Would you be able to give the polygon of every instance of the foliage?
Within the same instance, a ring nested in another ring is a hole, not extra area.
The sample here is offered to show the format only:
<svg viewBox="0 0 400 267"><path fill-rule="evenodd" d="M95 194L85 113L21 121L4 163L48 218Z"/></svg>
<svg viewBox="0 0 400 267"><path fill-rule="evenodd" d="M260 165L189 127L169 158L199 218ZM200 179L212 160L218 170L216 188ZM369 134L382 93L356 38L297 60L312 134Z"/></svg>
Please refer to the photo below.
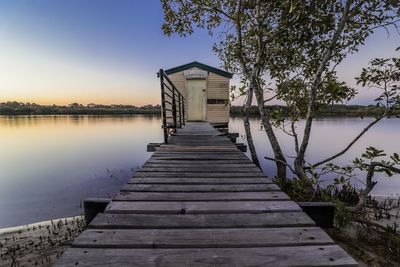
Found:
<svg viewBox="0 0 400 267"><path fill-rule="evenodd" d="M389 202L380 204L371 200L369 194L377 182L373 180L374 173L383 173L390 177L395 173L400 173L400 157L396 152L389 156L382 150L369 146L361 156L354 159L350 165L345 166L341 166L331 163L327 164L319 170L310 167L311 178L306 180L295 178L291 180L286 180L278 179L277 183L282 186L283 181L287 183L284 187L289 195L296 201L328 201L334 203L336 208L336 222L338 226L342 227L357 220L360 221L369 222L371 218L365 218L366 210L369 213L374 212L373 218L376 220L385 219L389 219L388 210L400 207L400 199L397 203ZM333 179L333 183L323 186L321 184L321 177L327 178ZM354 186L354 179L364 186L360 188ZM358 179L364 172L365 180Z"/></svg>
<svg viewBox="0 0 400 267"><path fill-rule="evenodd" d="M163 26L165 34L170 35L174 33L184 36L191 34L198 28L207 29L212 36L218 33L218 39L212 48L228 70L237 73L242 82L238 94L245 95L248 88L254 90L262 122L273 149L275 158L270 158L277 163L278 175L284 175L282 164L287 166L286 159L272 128L273 123L295 139L296 160L292 169L300 179L308 179L305 169L307 161L305 157L310 137L313 118L319 108L329 104L342 103L351 99L356 95L356 91L337 79L335 68L350 54L357 52L367 38L376 28L392 26L397 29L399 20L399 2L390 0L351 0L343 1L339 0L273 1L217 0L213 1L193 0L162 0L165 18ZM272 94L271 98L276 98L285 102L289 109L289 114L279 113L270 114L265 106L264 94ZM306 118L306 125L300 140L295 124L302 118ZM289 118L291 126L289 132L284 129L285 118ZM275 83L275 88L271 87L271 82Z"/></svg>
<svg viewBox="0 0 400 267"><path fill-rule="evenodd" d="M92 103L85 106L81 104L77 103L73 103L67 106L47 105L40 105L33 103L25 103L13 101L6 102L0 103L0 115L70 115L111 115L134 114L160 114L161 109L159 105L154 106L150 105L139 107L131 105L106 105L94 104Z"/></svg>
<svg viewBox="0 0 400 267"><path fill-rule="evenodd" d="M400 244L399 225L397 222L400 218L399 214L400 208L400 198L396 200L394 199L377 200L369 195L370 191L373 189L377 182L372 180L375 172L381 172L390 177L395 173L400 173L400 157L396 152L388 156L384 151L370 146L348 166L339 166L332 163L327 164L320 170L316 170L310 166L310 172L313 177L305 181L297 178L290 180L286 180L278 179L278 183L288 183L285 187L288 194L297 201L327 201L333 203L335 207L335 225L341 230L355 229L356 235L353 240L350 233L344 241L356 250L360 251L363 256L369 249L374 248L374 253L381 256L373 261L385 265L389 266L400 260ZM334 178L334 182L325 186L321 185L321 175L329 175ZM353 180L355 179L364 184L364 187L359 188L354 185ZM360 174L365 174L365 181L359 181ZM336 231L336 239L339 235ZM358 243L354 247L353 243Z"/></svg>
<svg viewBox="0 0 400 267"><path fill-rule="evenodd" d="M356 90L347 86L342 82L338 81L335 69L344 59L347 55L356 52L376 27L385 27L392 24L397 29L398 17L395 16L399 11L399 4L385 1L353 1L352 0L336 2L331 9L324 10L325 6L316 8L309 13L302 13L299 18L304 19L304 26L309 28L309 36L293 47L285 47L282 53L277 52L278 57L272 59L279 61L274 64L275 68L270 68L272 76L277 79L277 87L276 91L279 99L283 100L288 107L289 114L284 117L272 117L275 121L275 125L294 138L296 156L293 167L290 167L296 176L303 180L312 179L308 162L306 158L306 153L312 130L312 122L319 109L325 105L342 103L352 99L356 94ZM330 161L343 154L371 127L385 116L389 116L392 110L399 107L393 103L398 102L399 91L397 86L393 86L390 91L385 88L385 93L379 100L386 103L384 112L352 141L346 149L327 159L312 165L315 167ZM383 61L380 67L391 70L379 76L379 72L372 68L362 71L363 83L378 83L385 79L389 87L389 81L395 84L398 80L397 69L397 59L393 59L393 65L389 65L388 61ZM305 119L305 125L302 135L298 135L296 124L301 118ZM325 25L322 21L314 28L310 21L315 22L322 18L326 19ZM285 130L286 119L292 126L289 131ZM328 6L336 1L332 1ZM374 65L374 61L370 64Z"/></svg>
<svg viewBox="0 0 400 267"><path fill-rule="evenodd" d="M332 105L323 105L316 111L315 116L318 117L325 117L332 116L339 117L341 116L358 117L362 118L367 117L374 117L384 113L385 109L384 107L378 107L375 105L370 105L366 106L360 105L351 105L336 104ZM281 114L285 119L289 119L289 110L287 106L279 105L270 105L265 107L271 113L276 111L274 110L279 110L285 114ZM231 111L231 115L242 115L242 107L238 106L231 106L230 113ZM252 106L250 109L250 114L254 116L259 116L259 112L258 107ZM400 115L400 109L393 109L392 112L393 115Z"/></svg>
<svg viewBox="0 0 400 267"><path fill-rule="evenodd" d="M390 113L392 110L400 107L400 58L393 57L385 59L381 58L377 58L371 61L369 66L367 68L363 68L360 76L356 78L358 84L362 84L362 86L367 86L371 88L379 89L383 91L379 97L375 99L376 105L387 108Z"/></svg>

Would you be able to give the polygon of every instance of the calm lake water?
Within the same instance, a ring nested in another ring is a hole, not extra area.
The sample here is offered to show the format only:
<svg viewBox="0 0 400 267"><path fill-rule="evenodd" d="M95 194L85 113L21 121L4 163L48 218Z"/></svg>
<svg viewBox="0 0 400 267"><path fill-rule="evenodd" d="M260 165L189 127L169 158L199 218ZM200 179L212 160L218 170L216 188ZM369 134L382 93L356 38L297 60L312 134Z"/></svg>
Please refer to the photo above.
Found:
<svg viewBox="0 0 400 267"><path fill-rule="evenodd" d="M89 197L107 197L113 195L150 156L146 151L147 142L162 142L161 119L157 116L0 116L0 227L15 226L55 218L77 215L81 213L80 202ZM371 119L345 118L322 118L315 121L308 157L311 161L316 161L338 151L346 145ZM388 152L400 152L400 120L385 120L366 134L358 144L351 149L347 155L340 158L336 163L345 163L359 154L360 150L369 145L384 149ZM400 192L400 176L389 177L376 176L378 183L373 193L380 195L396 194ZM257 119L251 119L253 133L259 156L272 155L270 147ZM293 150L293 142L289 137L277 130L278 137L281 141L286 154L291 155ZM243 134L242 118L231 118L230 131ZM264 172L272 177L275 172L275 164L266 160L261 160ZM244 137L240 136L237 142L245 142Z"/></svg>

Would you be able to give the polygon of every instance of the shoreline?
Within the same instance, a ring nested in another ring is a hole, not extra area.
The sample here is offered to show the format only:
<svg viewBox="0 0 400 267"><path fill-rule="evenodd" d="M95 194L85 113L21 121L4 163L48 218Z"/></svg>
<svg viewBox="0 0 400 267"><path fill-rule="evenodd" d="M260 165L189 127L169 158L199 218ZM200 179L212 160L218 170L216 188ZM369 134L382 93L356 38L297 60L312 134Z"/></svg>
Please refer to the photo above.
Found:
<svg viewBox="0 0 400 267"><path fill-rule="evenodd" d="M83 231L86 226L83 214L77 216L48 220L25 225L2 228L0 228L0 267L13 266L51 266L71 244L75 237ZM399 200L399 195L389 194L391 195L372 195L371 197L381 203L389 199L395 200ZM398 215L400 211L397 207L395 215L390 219L384 219L378 222L384 226L388 223L399 223Z"/></svg>
<svg viewBox="0 0 400 267"><path fill-rule="evenodd" d="M79 215L75 216L69 217L64 217L55 219L51 219L44 221L37 222L28 224L15 226L0 228L0 240L2 237L2 235L7 234L17 233L19 231L25 231L30 228L37 227L39 227L39 225L45 225L53 223L56 221L65 220L69 221L73 219L82 218L83 220L83 215ZM376 199L378 201L383 201L389 199L396 200L400 198L400 194L389 194L385 195L381 194L376 194L378 195L371 195L371 197Z"/></svg>
<svg viewBox="0 0 400 267"><path fill-rule="evenodd" d="M0 238L5 234L11 234L19 232L28 230L30 228L37 228L40 226L46 225L50 225L56 221L65 220L69 221L73 219L77 219L78 218L83 217L83 215L75 215L77 216L65 217L59 218L42 221L26 224L8 227L6 227L0 228Z"/></svg>
<svg viewBox="0 0 400 267"><path fill-rule="evenodd" d="M0 229L0 267L7 266L50 266L58 259L65 249L69 247L74 238L82 232L85 226L84 216L80 215L78 216L49 220L20 226L10 227Z"/></svg>

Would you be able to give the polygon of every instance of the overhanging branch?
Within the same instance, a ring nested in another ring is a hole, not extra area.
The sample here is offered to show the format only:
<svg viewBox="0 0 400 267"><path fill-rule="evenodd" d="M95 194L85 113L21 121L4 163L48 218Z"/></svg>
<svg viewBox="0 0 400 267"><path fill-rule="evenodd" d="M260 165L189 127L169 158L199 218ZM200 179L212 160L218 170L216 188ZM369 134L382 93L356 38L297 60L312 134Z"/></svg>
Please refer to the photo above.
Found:
<svg viewBox="0 0 400 267"><path fill-rule="evenodd" d="M347 147L338 153L326 159L316 163L311 166L314 168L320 165L328 162L342 155L348 151L366 132L373 126L385 117L386 113L384 113L384 114L377 118L372 122L365 128L350 142Z"/></svg>
<svg viewBox="0 0 400 267"><path fill-rule="evenodd" d="M285 165L286 166L291 170L293 174L297 174L296 173L292 166L290 165L286 162L275 158L265 157L264 157L265 159L270 160L276 162L278 162Z"/></svg>

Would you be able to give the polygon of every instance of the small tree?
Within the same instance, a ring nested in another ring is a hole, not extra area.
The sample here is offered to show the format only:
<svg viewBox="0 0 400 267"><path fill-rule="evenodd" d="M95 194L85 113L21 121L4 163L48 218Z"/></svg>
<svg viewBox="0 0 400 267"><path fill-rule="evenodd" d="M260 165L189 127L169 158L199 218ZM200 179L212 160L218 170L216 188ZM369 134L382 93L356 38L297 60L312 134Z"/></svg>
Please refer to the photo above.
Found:
<svg viewBox="0 0 400 267"><path fill-rule="evenodd" d="M254 91L263 126L273 149L274 158L270 158L277 163L277 177L286 178L286 167L290 168L299 177L306 181L306 153L311 133L313 119L316 109L321 105L349 100L356 94L354 90L337 81L335 68L350 53L356 52L376 27L394 25L398 22L399 2L389 0L349 0L345 1L319 0L298 1L224 0L207 1L199 0L163 0L165 19L163 27L165 33L169 35L175 32L183 36L193 33L196 27L208 29L210 34L219 33L219 41L215 43L213 49L224 63L226 68L238 74L247 86L241 90L241 94L247 95L247 90ZM288 164L274 132L273 125L283 128L284 119L279 117L272 121L271 115L265 107L266 101L264 97L266 93L285 101L291 108L291 120L290 135L294 137L296 146L296 157L293 168ZM307 121L301 141L295 131L295 123L302 118ZM266 76L277 82L277 90L269 88Z"/></svg>
<svg viewBox="0 0 400 267"><path fill-rule="evenodd" d="M165 34L177 33L182 36L193 33L196 27L208 29L210 35L220 32L220 41L214 44L213 49L224 63L226 69L236 73L246 86L241 88L241 95L247 95L247 100L251 99L254 91L257 101L262 122L272 147L276 159L278 177L286 177L286 160L273 130L268 110L264 107L264 92L262 86L264 82L262 77L267 70L267 64L266 59L270 56L267 44L274 38L267 33L278 27L278 19L286 15L281 11L289 8L283 8L289 6L291 1L275 1L217 0L210 1L198 0L162 0L165 20L163 28ZM252 144L251 136L247 136L254 160L255 151ZM248 119L244 124L247 133L249 133ZM243 114L247 116L246 107L252 102L247 101Z"/></svg>
<svg viewBox="0 0 400 267"><path fill-rule="evenodd" d="M391 25L397 29L399 6L399 2L387 1L374 1L348 0L346 1L328 1L321 5L314 5L313 1L298 1L293 8L294 21L288 20L287 26L282 35L276 40L281 45L276 47L276 56L271 61L272 67L270 67L271 75L277 79L277 90L278 98L284 101L289 106L289 118L285 117L281 114L276 114L275 123L276 127L284 128L288 119L291 126L288 131L284 131L294 138L296 154L293 167L288 165L292 172L306 184L309 178L307 173L309 163L306 158L306 154L312 130L312 125L316 111L324 105L345 102L355 97L356 91L337 79L335 68L340 64L347 55L358 51L359 47L364 44L367 37L378 27L387 27ZM387 110L357 136L345 149L326 159L312 165L313 168L332 160L343 154L370 128L391 111ZM296 123L301 119L305 119L305 126L300 141L296 130ZM295 42L285 42L289 38L295 38ZM391 94L397 94L396 87Z"/></svg>

